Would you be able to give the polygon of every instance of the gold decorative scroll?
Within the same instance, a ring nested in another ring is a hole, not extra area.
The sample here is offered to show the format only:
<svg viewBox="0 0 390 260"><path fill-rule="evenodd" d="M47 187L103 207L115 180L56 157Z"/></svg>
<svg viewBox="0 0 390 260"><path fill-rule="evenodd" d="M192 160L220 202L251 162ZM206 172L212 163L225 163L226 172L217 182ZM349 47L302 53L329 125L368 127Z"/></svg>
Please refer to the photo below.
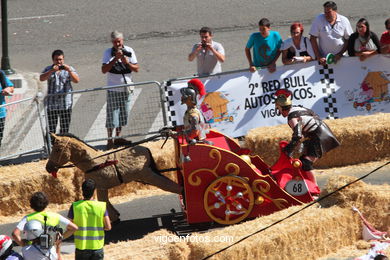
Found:
<svg viewBox="0 0 390 260"><path fill-rule="evenodd" d="M252 184L252 189L254 193L259 193L264 198L266 198L276 205L275 206L279 209L282 209L287 208L288 204L287 200L286 200L282 198L278 198L274 199L267 195L266 193L269 192L271 187L269 183L264 180L254 180Z"/></svg>
<svg viewBox="0 0 390 260"><path fill-rule="evenodd" d="M222 157L220 151L216 149L211 149L209 153L209 157L212 159L217 161L216 165L213 169L203 168L197 169L192 172L188 175L188 181L190 185L194 186L198 186L200 185L202 181L200 177L195 175L201 172L206 172L210 173L216 177L216 178L219 177L217 173L217 170L220 166L222 159ZM238 175L240 171L240 167L237 164L233 163L228 163L224 168L228 175L229 174L234 175Z"/></svg>

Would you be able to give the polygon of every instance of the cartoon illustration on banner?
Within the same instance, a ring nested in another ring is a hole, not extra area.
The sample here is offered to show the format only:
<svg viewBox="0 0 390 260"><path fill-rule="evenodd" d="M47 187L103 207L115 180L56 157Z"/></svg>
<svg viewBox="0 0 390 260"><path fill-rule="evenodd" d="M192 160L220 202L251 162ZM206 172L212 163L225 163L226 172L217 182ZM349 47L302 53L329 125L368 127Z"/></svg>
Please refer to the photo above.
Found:
<svg viewBox="0 0 390 260"><path fill-rule="evenodd" d="M355 89L352 91L345 91L345 94L348 100L352 102L353 106L356 110L379 111L383 110L382 106L386 106L390 101L388 86L390 82L388 75L381 71L374 71L372 72L368 72L361 83L359 88Z"/></svg>
<svg viewBox="0 0 390 260"><path fill-rule="evenodd" d="M229 94L227 94L217 91L219 92L213 92L207 93L200 106L203 115L207 123L217 123L225 121L232 122L237 115L237 111L239 110L239 106L232 110L228 108L228 104L233 100L228 99Z"/></svg>

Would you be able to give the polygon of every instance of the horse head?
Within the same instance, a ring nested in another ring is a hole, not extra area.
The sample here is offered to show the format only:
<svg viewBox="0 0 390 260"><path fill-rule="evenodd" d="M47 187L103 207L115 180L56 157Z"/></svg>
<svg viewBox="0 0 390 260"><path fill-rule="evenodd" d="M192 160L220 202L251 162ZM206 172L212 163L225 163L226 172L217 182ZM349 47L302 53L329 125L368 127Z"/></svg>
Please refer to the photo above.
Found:
<svg viewBox="0 0 390 260"><path fill-rule="evenodd" d="M47 162L46 167L47 172L52 173L53 177L57 177L57 172L59 168L69 162L71 158L71 155L69 142L71 138L72 137L64 136L58 136L52 133L50 133L51 138L52 142L52 149Z"/></svg>

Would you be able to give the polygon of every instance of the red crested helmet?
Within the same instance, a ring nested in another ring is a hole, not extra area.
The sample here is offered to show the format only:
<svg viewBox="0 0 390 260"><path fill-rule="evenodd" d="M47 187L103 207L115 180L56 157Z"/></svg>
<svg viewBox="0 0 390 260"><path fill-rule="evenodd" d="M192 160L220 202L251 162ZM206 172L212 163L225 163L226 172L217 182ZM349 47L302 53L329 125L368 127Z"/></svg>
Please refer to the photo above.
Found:
<svg viewBox="0 0 390 260"><path fill-rule="evenodd" d="M9 249L12 244L12 239L9 237L5 235L0 235L0 256L3 256L5 252Z"/></svg>
<svg viewBox="0 0 390 260"><path fill-rule="evenodd" d="M281 110L287 110L291 107L292 103L291 97L292 95L291 91L284 89L280 89L275 92L276 99L275 102L276 109L277 108Z"/></svg>
<svg viewBox="0 0 390 260"><path fill-rule="evenodd" d="M204 96L206 93L205 87L203 83L198 79L194 78L196 79L192 79L186 83L188 84L188 87L187 87L180 89L181 95L185 98L190 97L193 103L196 104L197 104L197 95L200 95L200 97Z"/></svg>
<svg viewBox="0 0 390 260"><path fill-rule="evenodd" d="M206 93L205 87L203 83L199 79L195 78L188 81L188 86L191 87L190 85L192 85L195 89L197 92L201 97L205 95Z"/></svg>

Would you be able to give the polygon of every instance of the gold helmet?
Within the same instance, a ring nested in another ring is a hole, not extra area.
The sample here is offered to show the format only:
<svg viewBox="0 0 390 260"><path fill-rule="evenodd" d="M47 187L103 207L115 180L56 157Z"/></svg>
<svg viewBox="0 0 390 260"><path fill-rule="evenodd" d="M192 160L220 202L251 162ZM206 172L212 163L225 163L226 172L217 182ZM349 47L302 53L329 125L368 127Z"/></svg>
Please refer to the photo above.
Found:
<svg viewBox="0 0 390 260"><path fill-rule="evenodd" d="M280 89L275 92L275 94L276 98L275 103L276 108L280 110L287 110L291 108L292 102L291 97L292 93L288 90L284 89Z"/></svg>

